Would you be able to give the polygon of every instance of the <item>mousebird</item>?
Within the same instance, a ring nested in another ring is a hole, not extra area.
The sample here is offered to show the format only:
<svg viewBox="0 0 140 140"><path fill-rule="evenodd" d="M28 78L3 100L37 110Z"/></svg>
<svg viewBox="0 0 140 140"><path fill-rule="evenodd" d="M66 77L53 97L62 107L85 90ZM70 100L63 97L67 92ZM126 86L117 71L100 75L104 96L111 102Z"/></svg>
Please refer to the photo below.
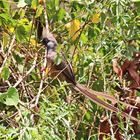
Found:
<svg viewBox="0 0 140 140"><path fill-rule="evenodd" d="M71 84L72 86L76 91L81 93L95 103L100 106L110 111L118 113L121 112L121 116L132 119L133 120L138 122L138 119L134 118L136 117L131 116L124 112L119 110L119 109L111 104L110 104L99 98L100 97L101 97L108 100L112 102L118 103L119 102L124 105L131 107L135 107L129 104L119 101L113 96L96 91L90 89L81 84L80 84L75 80L75 76L71 65L65 58L62 54L60 54L62 61L58 64L55 63L55 61L57 54L56 49L58 45L57 46L57 42L53 34L49 33L47 35L43 35L43 39L42 42L43 44L47 50L47 67L49 67L50 71L50 76L54 77L54 76L58 75L58 79L60 76L60 80L62 80L62 79Z"/></svg>

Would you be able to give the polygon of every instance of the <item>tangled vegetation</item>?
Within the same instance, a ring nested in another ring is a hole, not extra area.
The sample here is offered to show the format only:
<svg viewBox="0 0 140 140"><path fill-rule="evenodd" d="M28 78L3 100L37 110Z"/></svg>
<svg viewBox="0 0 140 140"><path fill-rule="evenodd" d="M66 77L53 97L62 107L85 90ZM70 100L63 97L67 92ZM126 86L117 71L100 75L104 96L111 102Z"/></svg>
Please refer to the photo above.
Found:
<svg viewBox="0 0 140 140"><path fill-rule="evenodd" d="M122 118L119 114L112 113L102 108L80 94L73 91L65 81L63 82L58 79L54 79L50 78L48 68L43 75L42 70L45 54L45 47L41 44L41 39L42 30L38 24L45 25L45 16L44 11L47 12L50 29L58 41L58 45L56 63L61 62L60 52L63 52L66 58L72 65L76 79L79 83L83 84L92 89L110 94L124 102L137 106L136 109L125 108L124 106L113 104L121 110L123 110L135 117L139 119L140 101L139 97L140 93L140 29L140 0L46 0L44 3L43 0L1 0L0 3L0 139L3 140L94 140L113 139L121 140L126 139L128 140L133 138L140 139L140 134L139 125L137 122Z"/></svg>

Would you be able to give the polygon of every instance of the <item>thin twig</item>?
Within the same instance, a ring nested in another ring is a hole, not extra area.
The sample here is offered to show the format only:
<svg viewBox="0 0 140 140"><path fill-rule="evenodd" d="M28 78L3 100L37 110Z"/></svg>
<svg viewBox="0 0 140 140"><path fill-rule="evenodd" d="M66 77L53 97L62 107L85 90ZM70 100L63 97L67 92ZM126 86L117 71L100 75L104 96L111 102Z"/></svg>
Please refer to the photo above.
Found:
<svg viewBox="0 0 140 140"><path fill-rule="evenodd" d="M39 90L37 94L35 102L35 107L37 105L40 97L40 95L42 91L44 81L45 71L43 71L42 74L42 78L40 82ZM45 29L47 35L48 34L50 33L49 28L48 18L47 13L46 4L46 0L43 1L44 11L44 15L46 27L46 31ZM47 50L45 50L44 60L43 67L46 68L47 64L47 56L46 58L47 54Z"/></svg>
<svg viewBox="0 0 140 140"><path fill-rule="evenodd" d="M130 122L130 118L126 120L126 127L124 133L125 138L127 138L127 140L130 140L129 127L131 125ZM129 116L132 116L132 112L134 111L133 107L132 109L129 113ZM137 102L136 101L135 106L137 106Z"/></svg>
<svg viewBox="0 0 140 140"><path fill-rule="evenodd" d="M89 22L88 17L84 24L80 29L75 32L71 38L75 35L79 30L80 32L80 35L78 36L78 40L79 40L81 36L84 29ZM72 55L71 59L72 61L75 54L76 50L78 46L76 44L76 47L75 47L73 52ZM81 30L82 31L80 31L80 30Z"/></svg>
<svg viewBox="0 0 140 140"><path fill-rule="evenodd" d="M35 107L38 103L40 96L40 94L53 82L56 78L57 80L57 78L68 66L68 65L58 73L47 85L43 88L44 79L45 73L45 71L43 71L42 76L42 81L41 79L39 90L35 99L33 99L32 102L34 102L34 100L36 100L34 105ZM46 68L46 63L44 60L44 65ZM46 53L47 53L47 52L46 51Z"/></svg>
<svg viewBox="0 0 140 140"><path fill-rule="evenodd" d="M98 114L98 110L97 110L94 115L93 120L93 121L90 126L91 126L89 130L88 136L88 140L90 140L93 128L94 128L95 124Z"/></svg>
<svg viewBox="0 0 140 140"><path fill-rule="evenodd" d="M20 77L18 81L17 81L13 87L17 87L23 80L23 79L29 75L34 69L36 65L37 60L38 56L37 58L38 54L36 52L34 61L32 65L32 66L23 77Z"/></svg>
<svg viewBox="0 0 140 140"><path fill-rule="evenodd" d="M41 92L43 92L56 78L57 80L57 77L70 65L67 64L65 68L64 68L51 80L49 84L44 87Z"/></svg>
<svg viewBox="0 0 140 140"><path fill-rule="evenodd" d="M95 64L93 63L90 69L91 69L89 73L89 76L88 80L87 87L89 87L91 82L92 78L93 71Z"/></svg>
<svg viewBox="0 0 140 140"><path fill-rule="evenodd" d="M44 15L46 27L46 32L47 34L50 33L49 28L48 18L47 13L46 4L46 0L43 1L44 11Z"/></svg>
<svg viewBox="0 0 140 140"><path fill-rule="evenodd" d="M42 72L42 77L40 83L39 90L36 97L35 106L37 105L40 97L40 95L42 91L44 81L45 71ZM47 56L46 58L47 54L47 50L46 49L45 54L44 60L43 67L46 68L47 62Z"/></svg>
<svg viewBox="0 0 140 140"><path fill-rule="evenodd" d="M19 101L19 105L20 105L31 112L32 113L38 116L45 121L45 119L38 113L26 106L25 103L23 103L20 99Z"/></svg>
<svg viewBox="0 0 140 140"><path fill-rule="evenodd" d="M14 44L15 40L15 35L14 35L11 42L8 50L6 55L3 57L5 57L3 61L2 66L0 68L0 74L2 71L3 67L4 67L10 53Z"/></svg>

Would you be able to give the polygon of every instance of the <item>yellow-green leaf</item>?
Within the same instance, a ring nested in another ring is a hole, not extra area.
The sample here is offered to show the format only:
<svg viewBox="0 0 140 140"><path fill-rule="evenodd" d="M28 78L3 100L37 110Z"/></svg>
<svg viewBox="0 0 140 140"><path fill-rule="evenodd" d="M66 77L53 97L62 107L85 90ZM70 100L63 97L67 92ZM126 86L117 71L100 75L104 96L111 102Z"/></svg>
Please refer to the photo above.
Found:
<svg viewBox="0 0 140 140"><path fill-rule="evenodd" d="M36 13L35 18L39 17L42 13L43 11L43 6L41 5L40 4L37 8L37 9Z"/></svg>
<svg viewBox="0 0 140 140"><path fill-rule="evenodd" d="M7 80L9 78L10 74L9 68L8 67L4 67L2 70L1 77L5 80Z"/></svg>
<svg viewBox="0 0 140 140"><path fill-rule="evenodd" d="M9 41L9 35L7 33L3 32L3 40L2 41L4 48L8 45Z"/></svg>
<svg viewBox="0 0 140 140"><path fill-rule="evenodd" d="M4 103L7 105L11 106L19 104L18 103L19 99L19 95L17 89L13 87L10 87L7 92L7 96Z"/></svg>
<svg viewBox="0 0 140 140"><path fill-rule="evenodd" d="M39 0L32 0L31 7L32 8L35 10L37 9L38 1Z"/></svg>
<svg viewBox="0 0 140 140"><path fill-rule="evenodd" d="M5 104L9 106L11 106L15 105L15 107L18 103L19 99L19 95L17 89L13 87L9 87L7 91L8 92L2 93L0 93L0 102Z"/></svg>
<svg viewBox="0 0 140 140"><path fill-rule="evenodd" d="M92 22L95 23L99 23L100 21L100 13L97 13L93 14L93 15L91 19Z"/></svg>
<svg viewBox="0 0 140 140"><path fill-rule="evenodd" d="M69 30L69 34L73 41L76 40L80 33L80 21L76 19L72 21L71 21Z"/></svg>

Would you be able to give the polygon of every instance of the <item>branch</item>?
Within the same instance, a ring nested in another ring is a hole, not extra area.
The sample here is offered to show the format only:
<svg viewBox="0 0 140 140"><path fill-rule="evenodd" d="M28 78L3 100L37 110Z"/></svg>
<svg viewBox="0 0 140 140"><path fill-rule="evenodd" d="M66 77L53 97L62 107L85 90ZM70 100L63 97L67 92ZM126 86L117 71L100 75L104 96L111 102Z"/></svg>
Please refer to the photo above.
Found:
<svg viewBox="0 0 140 140"><path fill-rule="evenodd" d="M46 34L50 33L49 28L48 18L47 14L46 5L46 0L43 1L44 11L44 15L46 27Z"/></svg>
<svg viewBox="0 0 140 140"><path fill-rule="evenodd" d="M40 82L39 90L36 97L35 106L37 105L40 97L40 95L42 91L44 81L45 71L43 71L42 74L42 78ZM43 67L46 68L47 64L47 56L46 58L47 54L47 49L45 52L44 60Z"/></svg>
<svg viewBox="0 0 140 140"><path fill-rule="evenodd" d="M42 91L44 81L45 71L43 71L42 74L42 78L40 82L39 90L36 97L35 106L37 105L40 97L40 95ZM48 34L50 33L49 28L48 18L47 14L46 10L47 12L46 5L46 0L43 1L44 11L44 15L46 27L46 31L45 29L47 35ZM44 61L43 66L45 69L47 65L47 56L46 58L47 54L47 50L45 49Z"/></svg>
<svg viewBox="0 0 140 140"><path fill-rule="evenodd" d="M6 55L4 56L5 58L3 61L2 66L0 68L0 74L2 71L3 67L4 67L10 53L12 49L15 39L15 35L14 35L11 42L8 50Z"/></svg>
<svg viewBox="0 0 140 140"><path fill-rule="evenodd" d="M23 77L20 77L18 81L17 81L13 87L17 87L24 79L26 77L33 71L36 65L37 59L38 54L36 52L34 61L32 65L32 66Z"/></svg>

